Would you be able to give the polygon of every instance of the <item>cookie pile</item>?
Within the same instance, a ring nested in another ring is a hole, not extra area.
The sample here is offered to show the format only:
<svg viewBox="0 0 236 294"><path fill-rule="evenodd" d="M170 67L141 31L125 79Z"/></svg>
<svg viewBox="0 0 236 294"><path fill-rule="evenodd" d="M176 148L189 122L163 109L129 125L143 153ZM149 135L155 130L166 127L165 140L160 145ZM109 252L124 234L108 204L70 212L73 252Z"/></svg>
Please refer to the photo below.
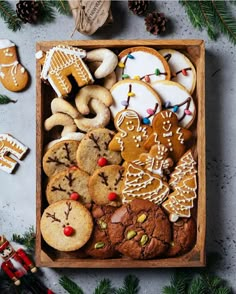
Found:
<svg viewBox="0 0 236 294"><path fill-rule="evenodd" d="M111 49L101 48L88 51L70 46L59 45L46 52L38 51L36 57L42 66L41 79L47 80L57 95L51 102L51 116L44 121L44 128L50 134L56 129L60 136L46 145L42 161L44 173L48 177L45 193L48 204L41 217L41 231L43 239L53 248L60 251L81 251L83 255L98 258L110 258L123 255L136 259L146 259L177 256L188 252L194 245L196 237L196 228L194 208L197 196L197 164L193 155L193 134L189 129L195 120L196 112L195 100L193 96L196 83L196 73L192 62L181 52L171 49L156 50L148 47L139 47L127 48L116 55ZM73 88L72 75L79 89L76 95L71 95Z"/></svg>

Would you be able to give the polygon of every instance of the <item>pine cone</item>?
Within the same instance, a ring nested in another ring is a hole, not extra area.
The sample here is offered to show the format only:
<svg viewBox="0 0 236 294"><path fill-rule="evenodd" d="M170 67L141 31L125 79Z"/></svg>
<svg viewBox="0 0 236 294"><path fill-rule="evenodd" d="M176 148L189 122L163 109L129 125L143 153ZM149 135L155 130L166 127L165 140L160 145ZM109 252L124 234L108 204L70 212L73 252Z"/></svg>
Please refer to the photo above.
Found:
<svg viewBox="0 0 236 294"><path fill-rule="evenodd" d="M39 12L39 6L38 2L34 1L28 1L20 0L16 5L16 13L19 18L25 23L36 23Z"/></svg>
<svg viewBox="0 0 236 294"><path fill-rule="evenodd" d="M137 1L133 0L128 0L128 7L135 15L139 15L140 16L145 14L149 6L149 0L141 0Z"/></svg>
<svg viewBox="0 0 236 294"><path fill-rule="evenodd" d="M166 24L167 20L164 15L163 13L159 13L155 11L150 13L145 17L145 20L146 30L151 33L155 35L157 35L165 31L166 29Z"/></svg>

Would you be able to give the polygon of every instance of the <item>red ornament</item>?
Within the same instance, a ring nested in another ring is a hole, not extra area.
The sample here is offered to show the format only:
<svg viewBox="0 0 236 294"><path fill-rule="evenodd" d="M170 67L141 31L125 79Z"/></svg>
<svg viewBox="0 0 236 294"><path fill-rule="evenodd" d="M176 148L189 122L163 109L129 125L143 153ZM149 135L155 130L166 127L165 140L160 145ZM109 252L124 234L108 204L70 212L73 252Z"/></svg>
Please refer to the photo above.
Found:
<svg viewBox="0 0 236 294"><path fill-rule="evenodd" d="M73 192L72 194L71 192L70 199L74 200L78 200L79 196L80 195L76 192Z"/></svg>
<svg viewBox="0 0 236 294"><path fill-rule="evenodd" d="M184 76L187 76L187 72L186 69L182 69L182 71L181 71Z"/></svg>
<svg viewBox="0 0 236 294"><path fill-rule="evenodd" d="M104 157L102 157L98 159L98 165L101 167L106 166L108 162L106 158Z"/></svg>
<svg viewBox="0 0 236 294"><path fill-rule="evenodd" d="M64 229L64 235L69 236L73 235L74 231L74 229L70 226L66 226Z"/></svg>
<svg viewBox="0 0 236 294"><path fill-rule="evenodd" d="M150 83L150 78L147 74L144 78L145 80L145 82Z"/></svg>
<svg viewBox="0 0 236 294"><path fill-rule="evenodd" d="M186 115L191 115L192 113L190 110L186 109L184 110L186 111L184 111Z"/></svg>
<svg viewBox="0 0 236 294"><path fill-rule="evenodd" d="M108 200L111 201L115 201L116 200L118 195L114 192L110 192L108 195Z"/></svg>

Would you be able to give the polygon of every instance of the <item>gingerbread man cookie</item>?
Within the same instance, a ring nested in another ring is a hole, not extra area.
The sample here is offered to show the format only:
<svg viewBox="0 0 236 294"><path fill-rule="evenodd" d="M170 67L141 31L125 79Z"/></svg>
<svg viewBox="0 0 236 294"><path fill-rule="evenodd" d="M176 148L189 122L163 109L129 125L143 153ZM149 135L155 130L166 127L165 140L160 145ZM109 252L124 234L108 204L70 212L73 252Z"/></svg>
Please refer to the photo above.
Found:
<svg viewBox="0 0 236 294"><path fill-rule="evenodd" d="M11 91L16 92L23 90L27 85L28 83L29 78L28 73L24 67L20 64L17 58L16 45L9 40L5 39L0 39L0 80L5 88Z"/></svg>
<svg viewBox="0 0 236 294"><path fill-rule="evenodd" d="M144 143L145 148L150 149L154 145L159 143L159 142L166 146L169 150L170 156L176 163L185 152L185 142L191 138L192 134L189 130L183 128L178 125L178 119L176 115L170 111L166 110L162 111L155 116L152 123L153 133L149 136L148 140Z"/></svg>
<svg viewBox="0 0 236 294"><path fill-rule="evenodd" d="M138 115L135 111L127 109L119 112L115 118L115 126L118 132L111 141L109 145L109 149L115 151L121 151L121 155L123 159L129 162L134 160L142 153L146 152L144 145L145 141L151 133L151 127L141 124L140 119Z"/></svg>
<svg viewBox="0 0 236 294"><path fill-rule="evenodd" d="M41 74L41 78L44 80L48 80L50 84L58 96L58 97L67 96L71 92L72 86L68 78L69 75L73 75L79 87L89 84L94 82L93 78L87 66L82 59L86 57L86 52L85 50L70 46L59 45L49 50L46 54L40 50L36 54L36 58L43 66Z"/></svg>
<svg viewBox="0 0 236 294"><path fill-rule="evenodd" d="M17 162L8 155L11 154L15 156L16 158L21 159L26 153L28 149L28 148L10 135L8 134L0 134L0 169L8 173L12 173L17 165Z"/></svg>

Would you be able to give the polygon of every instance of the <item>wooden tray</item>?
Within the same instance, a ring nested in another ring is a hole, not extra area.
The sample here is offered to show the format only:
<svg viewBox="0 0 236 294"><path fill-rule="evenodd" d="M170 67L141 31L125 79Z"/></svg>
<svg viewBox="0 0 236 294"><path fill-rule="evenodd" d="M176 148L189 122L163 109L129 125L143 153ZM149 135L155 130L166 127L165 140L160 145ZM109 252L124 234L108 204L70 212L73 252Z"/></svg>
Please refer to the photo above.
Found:
<svg viewBox="0 0 236 294"><path fill-rule="evenodd" d="M44 209L48 205L45 196L45 188L46 178L42 170L42 163L43 149L46 143L54 138L48 138L48 133L44 131L43 124L44 120L51 115L50 108L51 99L56 96L51 87L41 82L40 78L41 66L37 61L37 156L37 188L36 211L37 215L36 234L36 262L37 266L49 267L80 268L147 268L170 267L198 267L205 266L205 244L206 222L206 179L205 156L205 50L204 41L200 40L100 40L84 41L61 41L39 42L36 46L36 51L41 50L46 51L55 46L61 44L75 46L85 49L91 49L104 47L120 51L128 47L137 46L148 46L157 49L170 48L180 50L189 57L196 67L197 79L196 89L193 95L197 106L197 117L196 122L192 128L196 136L195 151L198 158L198 194L196 215L197 225L197 233L196 244L192 250L183 256L172 258L145 260L134 260L125 257L113 259L107 259L103 260L88 258L80 258L76 252L66 253L57 251L50 247L43 241L40 231L40 219Z"/></svg>

